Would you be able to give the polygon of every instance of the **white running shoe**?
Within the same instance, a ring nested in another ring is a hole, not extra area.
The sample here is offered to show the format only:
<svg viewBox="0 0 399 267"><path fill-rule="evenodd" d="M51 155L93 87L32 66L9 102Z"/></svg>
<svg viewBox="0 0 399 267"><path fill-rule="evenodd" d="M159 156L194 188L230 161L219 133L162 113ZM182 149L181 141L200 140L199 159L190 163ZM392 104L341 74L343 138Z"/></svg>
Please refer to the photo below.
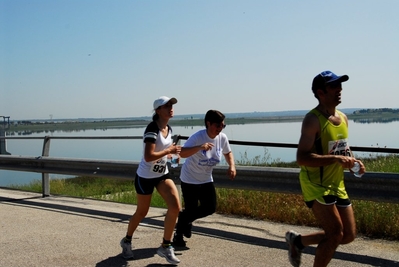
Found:
<svg viewBox="0 0 399 267"><path fill-rule="evenodd" d="M173 246L172 245L165 247L162 246L162 245L158 248L157 253L158 255L165 258L170 264L174 264L176 265L181 262L180 261L175 255Z"/></svg>
<svg viewBox="0 0 399 267"><path fill-rule="evenodd" d="M122 254L123 258L128 259L130 259L134 257L134 255L132 251L131 244L130 242L125 242L123 237L121 241L120 240L120 245L122 248Z"/></svg>

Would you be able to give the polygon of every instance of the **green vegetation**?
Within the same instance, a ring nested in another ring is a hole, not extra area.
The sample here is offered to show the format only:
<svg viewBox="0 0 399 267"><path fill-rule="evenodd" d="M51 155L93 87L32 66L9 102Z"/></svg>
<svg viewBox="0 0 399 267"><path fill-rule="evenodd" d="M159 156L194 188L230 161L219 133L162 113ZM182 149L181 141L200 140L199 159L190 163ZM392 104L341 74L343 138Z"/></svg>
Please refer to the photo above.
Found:
<svg viewBox="0 0 399 267"><path fill-rule="evenodd" d="M254 219L308 226L317 226L312 213L304 204L301 195L273 193L267 192L217 188L218 202L217 212L221 214L240 216ZM131 204L136 204L136 197L133 180L83 177L76 178L51 180L51 193L55 195L64 195L77 197L98 199ZM359 234L369 237L399 240L399 204L391 203L383 203L359 200L352 200ZM381 172L399 172L399 154L389 156L379 156L361 159L365 162L368 171ZM265 150L265 155L256 157L252 160L247 159L245 154L237 161L237 165L246 165L280 167L298 167L296 162L287 163L272 159ZM41 181L35 181L28 185L12 187L27 191L41 192ZM165 207L164 201L156 191L153 196L151 206L156 207Z"/></svg>
<svg viewBox="0 0 399 267"><path fill-rule="evenodd" d="M377 172L398 173L399 173L399 155L395 155L383 156L379 155L375 156L370 155L370 157L364 157L360 158L365 165L367 169L367 171Z"/></svg>
<svg viewBox="0 0 399 267"><path fill-rule="evenodd" d="M352 119L356 122L363 123L385 123L389 122L398 121L399 119L399 109L384 108L381 108L377 109L364 109L358 110L353 112L353 114L348 114L348 118Z"/></svg>
<svg viewBox="0 0 399 267"><path fill-rule="evenodd" d="M385 108L380 108L376 109L364 109L358 110L352 113L355 114L368 114L366 115L383 114L388 115L399 114L399 109Z"/></svg>

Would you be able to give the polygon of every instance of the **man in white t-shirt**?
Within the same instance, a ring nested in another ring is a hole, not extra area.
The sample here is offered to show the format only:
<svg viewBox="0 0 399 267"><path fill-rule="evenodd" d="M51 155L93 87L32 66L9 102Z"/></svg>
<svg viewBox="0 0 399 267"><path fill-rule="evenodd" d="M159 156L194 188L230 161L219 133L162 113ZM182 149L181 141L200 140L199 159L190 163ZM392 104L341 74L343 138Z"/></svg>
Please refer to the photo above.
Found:
<svg viewBox="0 0 399 267"><path fill-rule="evenodd" d="M205 217L214 213L216 209L216 193L212 173L214 166L221 162L223 156L229 166L227 173L231 180L235 178L236 172L233 154L231 150L227 136L222 131L226 126L224 123L225 115L219 111L215 110L209 110L205 116L205 124L206 128L198 131L189 137L182 147L180 154L181 157L187 158L182 167L180 177L183 196L185 206L184 210L180 212L173 241L174 246L185 247L186 243L183 238L183 234L186 238L191 238L191 232L192 222L197 219Z"/></svg>

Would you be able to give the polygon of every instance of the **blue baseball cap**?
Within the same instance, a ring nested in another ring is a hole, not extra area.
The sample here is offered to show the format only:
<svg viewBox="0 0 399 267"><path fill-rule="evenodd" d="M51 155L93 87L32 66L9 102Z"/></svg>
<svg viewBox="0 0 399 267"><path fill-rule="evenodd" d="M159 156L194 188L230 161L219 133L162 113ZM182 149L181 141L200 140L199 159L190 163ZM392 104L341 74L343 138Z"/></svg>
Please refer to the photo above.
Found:
<svg viewBox="0 0 399 267"><path fill-rule="evenodd" d="M334 83L339 83L346 82L349 78L349 76L347 75L343 75L339 76L330 71L326 70L328 71L324 71L319 74L313 79L312 86L312 90L314 93L317 89L321 89L325 88L326 85Z"/></svg>

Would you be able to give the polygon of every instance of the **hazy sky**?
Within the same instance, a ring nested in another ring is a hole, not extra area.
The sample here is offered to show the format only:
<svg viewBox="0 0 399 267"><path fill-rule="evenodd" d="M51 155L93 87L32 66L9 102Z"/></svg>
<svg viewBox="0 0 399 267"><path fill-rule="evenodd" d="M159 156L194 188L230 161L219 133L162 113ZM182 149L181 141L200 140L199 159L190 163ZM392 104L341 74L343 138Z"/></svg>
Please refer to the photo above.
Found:
<svg viewBox="0 0 399 267"><path fill-rule="evenodd" d="M11 120L62 118L96 118L152 116L152 102L161 95L174 96L180 101L175 105L175 114L203 114L209 109L217 109L225 113L260 111L308 110L318 104L310 90L312 78L323 70L330 70L338 74L348 74L350 78L343 86L343 101L339 108L399 108L399 88L399 0L282 1L262 0L206 0L202 1L150 0L0 0L0 116L11 116Z"/></svg>

